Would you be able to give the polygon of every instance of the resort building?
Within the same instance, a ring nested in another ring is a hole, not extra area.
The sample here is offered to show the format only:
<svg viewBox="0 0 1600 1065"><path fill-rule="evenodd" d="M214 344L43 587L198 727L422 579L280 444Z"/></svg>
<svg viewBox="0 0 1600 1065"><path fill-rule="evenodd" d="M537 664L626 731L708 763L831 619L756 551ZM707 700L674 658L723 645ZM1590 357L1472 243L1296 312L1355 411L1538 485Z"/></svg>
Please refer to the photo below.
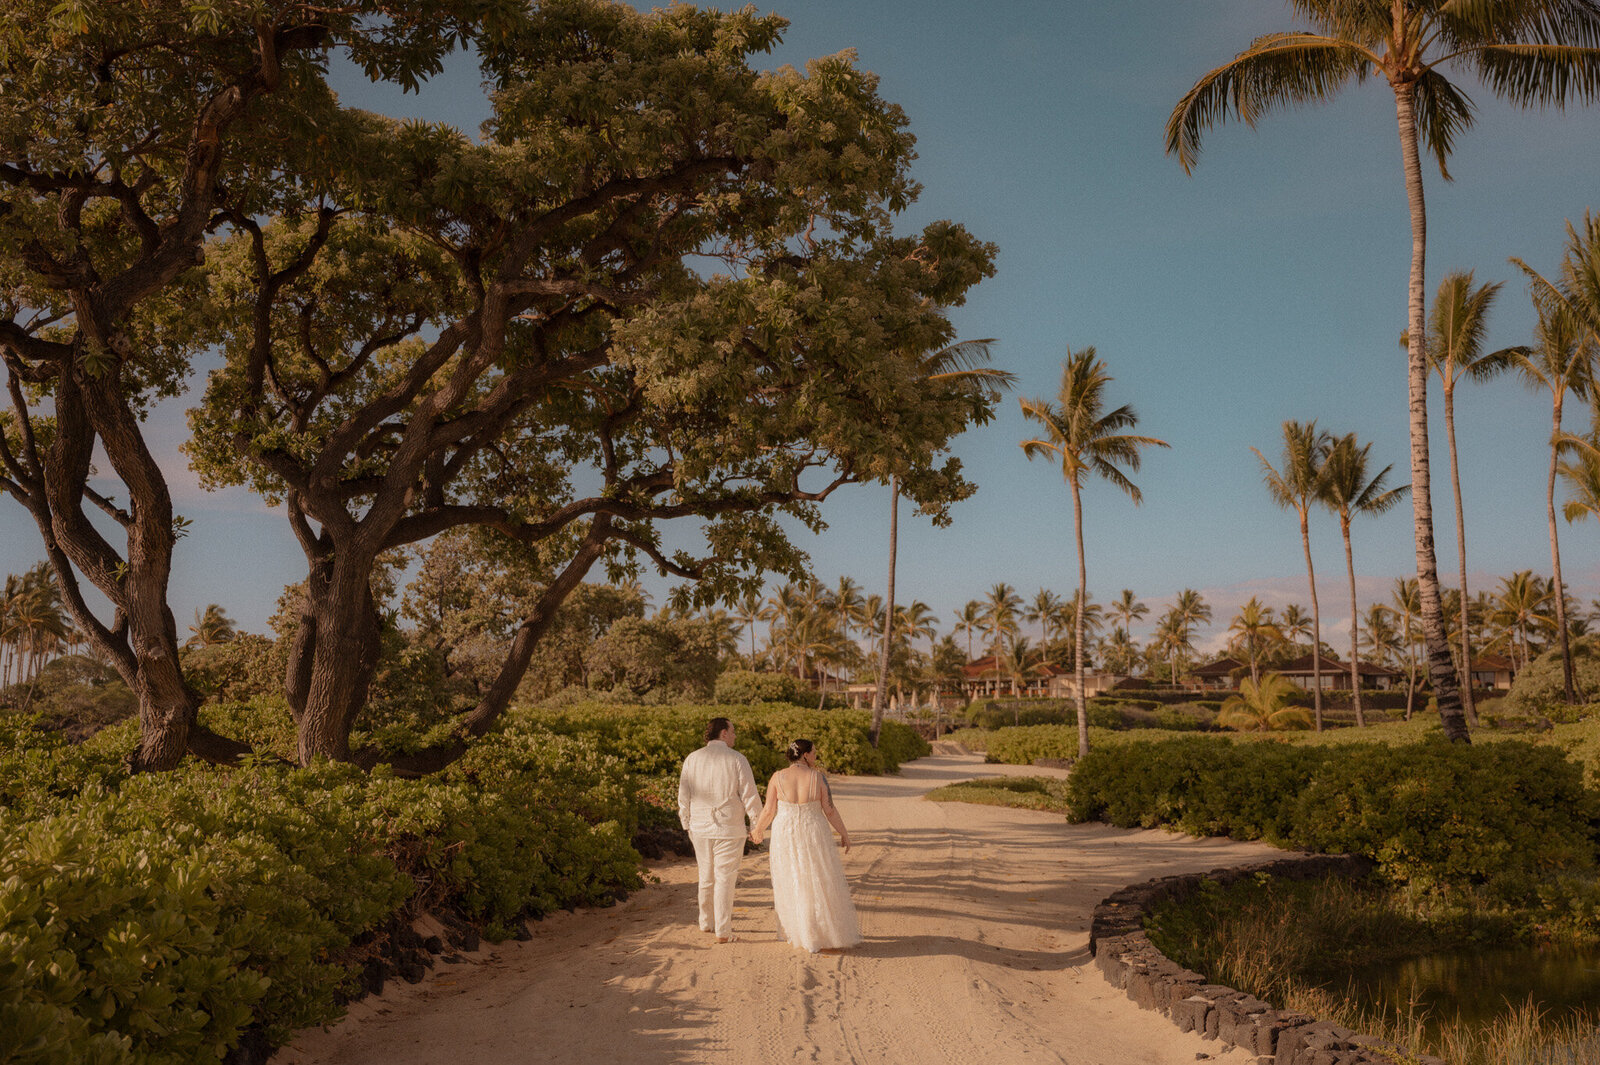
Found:
<svg viewBox="0 0 1600 1065"><path fill-rule="evenodd" d="M963 669L963 689L967 699L1010 697L1076 698L1076 679L1074 671L1048 663L1037 664L1026 677L1014 678L1004 673L993 654L969 662ZM1125 678L1125 674L1117 674L1088 670L1085 674L1085 697L1093 697L1109 690Z"/></svg>

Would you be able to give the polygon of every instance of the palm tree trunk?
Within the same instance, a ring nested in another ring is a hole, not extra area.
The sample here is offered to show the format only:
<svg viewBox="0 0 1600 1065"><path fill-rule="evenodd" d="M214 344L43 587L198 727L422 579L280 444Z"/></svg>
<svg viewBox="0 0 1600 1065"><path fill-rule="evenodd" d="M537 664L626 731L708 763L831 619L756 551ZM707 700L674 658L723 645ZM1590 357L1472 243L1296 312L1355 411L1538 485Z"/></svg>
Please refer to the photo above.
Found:
<svg viewBox="0 0 1600 1065"><path fill-rule="evenodd" d="M1309 543L1309 527L1307 510L1303 505L1299 511L1303 547L1308 573L1309 592L1312 606L1313 633L1312 661L1315 731L1323 731L1323 695L1320 670L1320 606L1315 584L1313 563Z"/></svg>
<svg viewBox="0 0 1600 1065"><path fill-rule="evenodd" d="M1358 728L1366 726L1361 702L1358 646L1359 634L1359 619L1356 584L1353 566L1353 555L1348 516L1341 515L1341 530L1346 555L1348 583L1352 614L1350 629L1350 672L1352 687L1352 703Z"/></svg>
<svg viewBox="0 0 1600 1065"><path fill-rule="evenodd" d="M889 554L884 623L877 681L874 692L872 721L870 736L873 747L877 746L884 713L887 689L895 594L895 579L897 559L897 534L898 480L896 476L891 476L891 508L889 528Z"/></svg>
<svg viewBox="0 0 1600 1065"><path fill-rule="evenodd" d="M1425 354L1425 291L1426 217L1415 110L1415 89L1413 83L1396 83L1394 89L1413 242L1408 299L1408 388L1411 482L1417 574L1428 669L1444 731L1452 742L1470 742L1453 660L1444 628L1438 581L1432 518L1426 396L1428 369Z"/></svg>
<svg viewBox="0 0 1600 1065"><path fill-rule="evenodd" d="M1562 659L1565 701L1570 705L1577 701L1570 644L1566 618L1564 585L1561 572L1557 525L1553 499L1557 475L1559 449L1557 443L1561 433L1562 411L1563 404L1560 392L1556 392L1553 404L1551 454L1547 486L1547 508L1549 535L1553 573L1553 588Z"/></svg>
<svg viewBox="0 0 1600 1065"><path fill-rule="evenodd" d="M1469 610L1464 522L1464 510L1461 491L1454 421L1453 390L1444 389L1444 406L1455 512L1455 518L1461 597L1460 601L1462 702L1466 720L1471 727L1478 724L1472 685L1472 677L1470 665L1471 647L1469 628Z"/></svg>
<svg viewBox="0 0 1600 1065"><path fill-rule="evenodd" d="M1080 494L1077 482L1072 480L1071 486L1074 516L1075 539L1078 564L1078 594L1074 620L1075 675L1076 685L1075 695L1080 757L1088 756L1089 750L1089 739L1085 692L1084 645L1084 607L1086 600L1086 571Z"/></svg>

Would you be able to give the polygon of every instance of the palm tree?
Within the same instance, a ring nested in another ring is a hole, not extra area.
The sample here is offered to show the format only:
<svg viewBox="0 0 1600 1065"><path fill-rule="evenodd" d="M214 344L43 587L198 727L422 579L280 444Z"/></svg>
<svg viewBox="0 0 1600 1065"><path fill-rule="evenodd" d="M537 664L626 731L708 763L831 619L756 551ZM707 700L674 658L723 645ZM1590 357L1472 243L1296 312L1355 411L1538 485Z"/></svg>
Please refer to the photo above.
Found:
<svg viewBox="0 0 1600 1065"><path fill-rule="evenodd" d="M1019 612L1022 606L1022 600L1013 587L1006 582L999 582L991 588L984 609L984 618L990 637L989 651L995 663L997 687L999 678L998 666L1004 638L1017 632Z"/></svg>
<svg viewBox="0 0 1600 1065"><path fill-rule="evenodd" d="M1330 435L1317 431L1314 420L1305 424L1290 420L1283 423L1282 469L1275 468L1258 449L1252 448L1262 466L1264 481L1273 500L1280 508L1293 509L1298 516L1308 576L1312 610L1312 644L1313 696L1316 731L1323 729L1322 687L1320 677L1320 611L1309 539L1309 512L1311 505L1322 496L1323 462Z"/></svg>
<svg viewBox="0 0 1600 1065"><path fill-rule="evenodd" d="M1402 635L1394 626L1393 620L1395 611L1381 603L1371 603L1365 613L1363 623L1363 644L1370 658L1382 666L1390 662L1402 662Z"/></svg>
<svg viewBox="0 0 1600 1065"><path fill-rule="evenodd" d="M974 634L984 631L984 606L978 600L969 600L957 615L953 632L957 634L965 633L967 641L967 662L972 660L972 638Z"/></svg>
<svg viewBox="0 0 1600 1065"><path fill-rule="evenodd" d="M1283 634L1274 621L1272 609L1264 605L1253 595L1248 602L1240 607L1239 613L1232 620L1229 631L1236 634L1233 643L1247 655L1251 673L1251 681L1260 683L1259 662L1261 651L1284 638Z"/></svg>
<svg viewBox="0 0 1600 1065"><path fill-rule="evenodd" d="M1010 641L1003 654L999 656L997 663L1002 675L1011 682L1013 696L1020 696L1028 678L1038 674L1043 662L1037 651L1032 647L1028 638L1019 636ZM1015 720L1020 721L1020 706L1014 708Z"/></svg>
<svg viewBox="0 0 1600 1065"><path fill-rule="evenodd" d="M1123 627L1131 633L1133 623L1147 616L1150 608L1136 597L1132 589L1124 589L1108 608L1109 613L1118 619Z"/></svg>
<svg viewBox="0 0 1600 1065"><path fill-rule="evenodd" d="M195 623L189 629L192 635L186 642L184 646L205 648L232 640L235 635L235 622L227 617L222 607L218 604L213 603L207 605L203 612L197 608L195 612Z"/></svg>
<svg viewBox="0 0 1600 1065"><path fill-rule="evenodd" d="M1496 283L1473 287L1473 272L1454 272L1445 276L1438 289L1429 321L1426 349L1428 364L1441 383L1454 507L1462 610L1466 607L1467 576L1463 498L1461 488L1454 415L1454 388L1463 377L1483 382L1505 368L1500 356L1482 351L1489 309L1502 284ZM1471 639L1466 617L1461 615L1459 637L1463 706L1468 725L1478 724L1470 674ZM1402 333L1401 347L1409 347L1409 334Z"/></svg>
<svg viewBox="0 0 1600 1065"><path fill-rule="evenodd" d="M1415 551L1431 677L1445 732L1455 742L1470 742L1441 613L1433 539L1426 402L1425 287L1426 216L1419 145L1429 147L1447 181L1446 161L1456 136L1472 124L1472 103L1444 74L1442 67L1470 67L1493 93L1519 106L1563 106L1568 100L1591 101L1600 91L1600 5L1593 0L1519 0L1512 2L1290 0L1316 29L1261 36L1229 63L1204 75L1177 105L1167 123L1167 149L1190 172L1198 156L1201 133L1233 115L1250 125L1272 108L1328 99L1349 83L1381 74L1394 96L1411 227L1412 251L1408 289L1408 394Z"/></svg>
<svg viewBox="0 0 1600 1065"><path fill-rule="evenodd" d="M1061 602L1059 596L1047 589L1041 588L1027 607L1023 616L1025 621L1031 623L1037 622L1041 624L1041 642L1047 646L1050 642L1053 623L1060 614Z"/></svg>
<svg viewBox="0 0 1600 1065"><path fill-rule="evenodd" d="M755 624L763 618L763 599L759 591L751 590L745 592L733 606L732 617L747 629L750 642L750 669L755 670L756 663Z"/></svg>
<svg viewBox="0 0 1600 1065"><path fill-rule="evenodd" d="M1190 649L1181 619L1170 609L1159 618L1149 644L1148 651L1152 656L1165 659L1169 666L1170 683L1176 686L1179 675L1178 660Z"/></svg>
<svg viewBox="0 0 1600 1065"><path fill-rule="evenodd" d="M1294 642L1311 635L1313 620L1298 603L1288 603L1284 609L1278 627L1282 633L1289 641Z"/></svg>
<svg viewBox="0 0 1600 1065"><path fill-rule="evenodd" d="M1581 325L1567 303L1548 290L1535 284L1532 294L1537 313L1534 344L1499 353L1531 389L1548 391L1551 401L1550 457L1547 478L1547 521L1555 591L1556 617L1562 655L1565 700L1569 703L1577 701L1566 619L1555 508L1555 489L1563 440L1562 417L1566 395L1586 399L1593 374L1594 345L1586 343Z"/></svg>
<svg viewBox="0 0 1600 1065"><path fill-rule="evenodd" d="M1095 601L1091 595L1083 606L1082 612L1085 640L1092 644L1103 627L1103 608ZM1060 606L1059 616L1062 628L1070 627L1078 616L1079 596L1076 590L1072 597ZM1051 649L1045 648L1046 653Z"/></svg>
<svg viewBox="0 0 1600 1065"><path fill-rule="evenodd" d="M1408 690L1405 718L1411 720L1417 683L1416 641L1416 628L1420 615L1420 596L1415 578L1396 578L1393 585L1392 594L1393 609L1401 623L1401 637L1405 645L1407 654ZM1470 662L1465 662L1462 669L1470 679ZM1461 614L1465 625L1468 615L1464 608Z"/></svg>
<svg viewBox="0 0 1600 1065"><path fill-rule="evenodd" d="M1504 636L1520 669L1525 668L1534 656L1533 635L1537 632L1547 632L1554 627L1554 620L1548 612L1553 595L1548 585L1530 570L1522 570L1503 580L1489 620Z"/></svg>
<svg viewBox="0 0 1600 1065"><path fill-rule="evenodd" d="M1578 700L1575 689L1565 608L1566 590L1561 574L1553 501L1558 451L1562 448L1560 384L1580 398L1593 387L1594 361L1600 357L1600 218L1586 211L1582 232L1567 222L1568 241L1558 279L1551 281L1516 257L1510 260L1526 273L1538 315L1535 347L1514 362L1531 385L1551 389L1553 407L1552 456L1547 500L1558 628L1560 632L1566 698L1569 703Z"/></svg>
<svg viewBox="0 0 1600 1065"><path fill-rule="evenodd" d="M1139 658L1139 648L1137 642L1133 640L1126 628L1117 624L1105 641L1102 650L1104 668L1113 673L1131 673Z"/></svg>
<svg viewBox="0 0 1600 1065"><path fill-rule="evenodd" d="M836 587L828 592L827 599L829 605L839 619L842 630L848 639L853 629L859 627L865 629L869 623L865 609L865 599L860 585L850 576L841 576Z"/></svg>
<svg viewBox="0 0 1600 1065"><path fill-rule="evenodd" d="M998 399L999 390L1009 387L1016 377L1012 373L983 365L989 358L989 346L995 342L992 338L962 342L925 354L919 360L917 375L923 383L956 390L973 397L971 413L974 422L983 423L990 415L990 404ZM880 653L879 672L880 682L875 686L870 736L873 747L877 746L885 702L883 677L888 674L890 639L889 626L894 614L899 484L897 473L891 473L890 545L885 599L889 607L884 614L884 630Z"/></svg>
<svg viewBox="0 0 1600 1065"><path fill-rule="evenodd" d="M1209 624L1213 617L1212 609L1204 600L1200 593L1193 589L1185 588L1179 594L1171 611L1182 629L1183 645L1189 646L1189 631L1192 626L1203 624Z"/></svg>
<svg viewBox="0 0 1600 1065"><path fill-rule="evenodd" d="M1078 562L1078 608L1075 613L1074 645L1080 757L1088 754L1089 746L1085 693L1084 610L1088 595L1082 529L1081 492L1085 475L1099 475L1125 492L1137 506L1143 495L1119 467L1123 465L1134 471L1139 470L1142 447L1170 445L1156 438L1121 433L1137 424L1137 413L1127 404L1105 413L1104 391L1112 379L1090 346L1075 354L1069 350L1055 404L1043 399L1021 401L1023 416L1044 426L1044 436L1021 442L1026 457L1047 456L1057 458L1071 494Z"/></svg>
<svg viewBox="0 0 1600 1065"><path fill-rule="evenodd" d="M1600 521L1600 409L1596 409L1589 436L1585 442L1586 446L1573 448L1575 454L1559 463L1558 471L1568 490L1562 513L1569 524L1594 515ZM1600 615L1600 610L1592 609L1585 619L1592 622ZM1593 600L1590 606L1600 608L1600 600Z"/></svg>
<svg viewBox="0 0 1600 1065"><path fill-rule="evenodd" d="M1352 517L1358 514L1380 514L1391 509L1404 498L1409 486L1385 489L1384 482L1393 466L1387 466L1369 479L1368 461L1372 443L1358 447L1356 435L1349 434L1334 441L1325 458L1321 501L1338 516L1346 557L1351 609L1350 636L1350 668L1353 706L1358 727L1365 727L1365 720L1361 698L1359 664L1359 616L1350 528Z"/></svg>
<svg viewBox="0 0 1600 1065"><path fill-rule="evenodd" d="M1239 693L1226 700L1218 712L1217 723L1222 726L1247 731L1264 731L1307 727L1311 722L1304 707L1290 705L1290 700L1305 693L1288 679L1275 672L1269 672L1258 682L1253 679L1241 680Z"/></svg>

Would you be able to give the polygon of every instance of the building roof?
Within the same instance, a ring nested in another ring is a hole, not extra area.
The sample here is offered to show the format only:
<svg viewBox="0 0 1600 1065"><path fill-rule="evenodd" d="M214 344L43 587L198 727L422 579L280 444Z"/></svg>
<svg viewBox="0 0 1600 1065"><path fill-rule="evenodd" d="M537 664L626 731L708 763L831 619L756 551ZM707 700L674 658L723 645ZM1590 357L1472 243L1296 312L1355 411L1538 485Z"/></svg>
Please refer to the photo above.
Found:
<svg viewBox="0 0 1600 1065"><path fill-rule="evenodd" d="M1192 675L1201 677L1220 676L1228 676L1235 670L1243 668L1247 664L1231 657L1222 657L1203 666L1197 667L1188 671Z"/></svg>
<svg viewBox="0 0 1600 1065"><path fill-rule="evenodd" d="M1501 655L1490 653L1474 655L1471 660L1471 670L1476 671L1500 671L1515 672L1516 666L1512 661Z"/></svg>
<svg viewBox="0 0 1600 1065"><path fill-rule="evenodd" d="M1276 666L1271 669L1279 674L1308 675L1313 674L1312 655L1308 653L1287 663ZM1403 675L1398 671L1362 660L1357 663L1358 673L1363 676L1380 676L1397 677ZM1349 664L1331 655L1320 655L1320 672L1349 674Z"/></svg>

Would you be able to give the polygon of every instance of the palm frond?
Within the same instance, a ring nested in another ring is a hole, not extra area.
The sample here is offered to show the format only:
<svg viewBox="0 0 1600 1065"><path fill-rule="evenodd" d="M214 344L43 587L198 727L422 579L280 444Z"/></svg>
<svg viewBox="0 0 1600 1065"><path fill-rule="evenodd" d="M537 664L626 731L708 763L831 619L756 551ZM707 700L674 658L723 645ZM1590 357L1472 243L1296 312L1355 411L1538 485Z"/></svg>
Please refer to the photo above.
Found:
<svg viewBox="0 0 1600 1065"><path fill-rule="evenodd" d="M1585 103L1593 101L1600 93L1600 47L1547 42L1496 44L1473 49L1470 58L1480 77L1496 94L1518 105L1563 108L1570 102Z"/></svg>
<svg viewBox="0 0 1600 1065"><path fill-rule="evenodd" d="M1329 99L1351 79L1362 80L1378 58L1369 49L1351 40L1302 32L1289 32L1260 37L1232 61L1205 74L1177 104L1166 125L1166 154L1176 154L1186 173L1191 172L1198 157L1202 133L1234 117L1253 128L1258 118L1273 109Z"/></svg>
<svg viewBox="0 0 1600 1065"><path fill-rule="evenodd" d="M1414 113L1419 136L1435 158L1441 174L1445 180L1452 180L1447 167L1447 159L1454 146L1456 134L1471 127L1475 108L1470 98L1436 70L1430 68L1416 82L1414 92Z"/></svg>

